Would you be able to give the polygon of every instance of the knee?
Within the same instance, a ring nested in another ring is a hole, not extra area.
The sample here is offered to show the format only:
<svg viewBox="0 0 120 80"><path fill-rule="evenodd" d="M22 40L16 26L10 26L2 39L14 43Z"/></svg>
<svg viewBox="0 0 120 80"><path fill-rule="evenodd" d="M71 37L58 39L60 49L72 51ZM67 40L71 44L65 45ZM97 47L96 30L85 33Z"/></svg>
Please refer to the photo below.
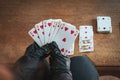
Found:
<svg viewBox="0 0 120 80"><path fill-rule="evenodd" d="M94 65L90 59L86 56L75 56L77 57L72 57L71 60L71 71L73 75L73 79L76 80L98 80L98 77L99 75Z"/></svg>
<svg viewBox="0 0 120 80"><path fill-rule="evenodd" d="M82 63L92 63L92 61L86 56L76 56L71 58L71 62L75 62Z"/></svg>

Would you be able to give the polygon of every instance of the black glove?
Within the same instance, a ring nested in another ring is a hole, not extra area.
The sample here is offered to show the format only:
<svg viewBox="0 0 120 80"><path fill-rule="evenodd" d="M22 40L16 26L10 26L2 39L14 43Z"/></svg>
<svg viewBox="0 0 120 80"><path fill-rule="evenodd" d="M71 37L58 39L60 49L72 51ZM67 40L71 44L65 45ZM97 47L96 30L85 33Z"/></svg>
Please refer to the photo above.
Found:
<svg viewBox="0 0 120 80"><path fill-rule="evenodd" d="M25 56L29 56L35 58L43 59L48 56L51 50L51 47L49 45L51 44L47 44L41 47L38 46L37 43L34 42L34 43L27 48L25 54Z"/></svg>
<svg viewBox="0 0 120 80"><path fill-rule="evenodd" d="M71 74L70 69L70 60L68 56L66 56L62 55L62 54L59 48L58 49L58 45L54 42L50 43L52 50L50 54L51 55L50 60L51 73L54 75L54 74L58 74L65 73Z"/></svg>
<svg viewBox="0 0 120 80"><path fill-rule="evenodd" d="M38 67L38 63L43 59L49 55L49 52L51 49L49 45L50 44L46 44L45 46L40 47L35 43L32 44L27 48L24 56L23 56L16 62L15 67L16 68L14 68L17 75L19 75L19 78L22 78L22 80L31 80L31 79L35 73Z"/></svg>

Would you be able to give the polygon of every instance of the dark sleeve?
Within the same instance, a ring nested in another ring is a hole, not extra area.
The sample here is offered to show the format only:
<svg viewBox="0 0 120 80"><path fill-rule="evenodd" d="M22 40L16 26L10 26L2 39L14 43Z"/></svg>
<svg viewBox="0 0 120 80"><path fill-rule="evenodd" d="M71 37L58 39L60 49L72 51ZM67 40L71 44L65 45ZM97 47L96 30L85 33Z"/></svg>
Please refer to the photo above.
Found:
<svg viewBox="0 0 120 80"><path fill-rule="evenodd" d="M26 50L25 55L22 56L15 64L14 68L15 74L17 77L18 78L21 80L30 80L32 77L34 73L34 71L35 73L39 62L39 57L37 53L35 53L35 48L34 44L30 45Z"/></svg>
<svg viewBox="0 0 120 80"><path fill-rule="evenodd" d="M16 63L14 68L15 72L15 76L16 74L18 78L22 80L30 80L33 76L37 69L37 68L39 61L39 60L32 58L28 56L22 56Z"/></svg>
<svg viewBox="0 0 120 80"><path fill-rule="evenodd" d="M67 73L60 73L62 74L58 74L54 75L53 80L72 80L72 75Z"/></svg>
<svg viewBox="0 0 120 80"><path fill-rule="evenodd" d="M50 68L52 75L51 73L52 80L72 80L72 77L70 69L70 60L69 56L66 56L62 54L56 42L52 42L51 44L52 50L50 55L51 55L49 59L50 61Z"/></svg>

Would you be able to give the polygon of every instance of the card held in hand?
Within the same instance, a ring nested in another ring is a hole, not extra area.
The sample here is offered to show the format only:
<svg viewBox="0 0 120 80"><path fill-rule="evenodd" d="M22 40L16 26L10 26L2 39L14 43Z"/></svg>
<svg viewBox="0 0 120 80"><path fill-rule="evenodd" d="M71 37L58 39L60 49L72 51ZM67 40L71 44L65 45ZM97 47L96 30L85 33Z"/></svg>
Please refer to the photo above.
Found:
<svg viewBox="0 0 120 80"><path fill-rule="evenodd" d="M38 34L36 29L34 28L32 28L28 33L33 39L40 47L42 46L39 35Z"/></svg>
<svg viewBox="0 0 120 80"><path fill-rule="evenodd" d="M39 23L35 24L35 27L31 29L28 33L33 39L40 47L48 43L52 43L50 42L55 41L57 43L60 50L63 55L73 55L74 53L74 48L75 40L77 37L79 33L79 32L78 28L77 30L75 26L69 23L61 21L63 20L61 19L47 19L49 20L44 20Z"/></svg>

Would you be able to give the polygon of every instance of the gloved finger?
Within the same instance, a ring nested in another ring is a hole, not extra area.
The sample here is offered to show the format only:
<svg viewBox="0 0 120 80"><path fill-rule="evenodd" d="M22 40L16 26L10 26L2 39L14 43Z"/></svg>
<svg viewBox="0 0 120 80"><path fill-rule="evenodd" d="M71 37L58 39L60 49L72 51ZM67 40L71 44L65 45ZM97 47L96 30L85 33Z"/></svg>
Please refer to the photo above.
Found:
<svg viewBox="0 0 120 80"><path fill-rule="evenodd" d="M41 47L35 42L33 43L34 49L39 49Z"/></svg>
<svg viewBox="0 0 120 80"><path fill-rule="evenodd" d="M52 49L56 48L60 49L59 48L56 42L54 41L50 43Z"/></svg>
<svg viewBox="0 0 120 80"><path fill-rule="evenodd" d="M30 44L26 49L25 55L27 55L27 53L31 53L35 52L38 48L40 48L35 41L34 43Z"/></svg>
<svg viewBox="0 0 120 80"><path fill-rule="evenodd" d="M54 40L51 44L51 47L54 51L56 48L59 52L60 50L56 42Z"/></svg>
<svg viewBox="0 0 120 80"><path fill-rule="evenodd" d="M55 56L53 57L58 56L64 56L61 52L56 42L54 41L50 44L51 46L52 51L51 56Z"/></svg>

